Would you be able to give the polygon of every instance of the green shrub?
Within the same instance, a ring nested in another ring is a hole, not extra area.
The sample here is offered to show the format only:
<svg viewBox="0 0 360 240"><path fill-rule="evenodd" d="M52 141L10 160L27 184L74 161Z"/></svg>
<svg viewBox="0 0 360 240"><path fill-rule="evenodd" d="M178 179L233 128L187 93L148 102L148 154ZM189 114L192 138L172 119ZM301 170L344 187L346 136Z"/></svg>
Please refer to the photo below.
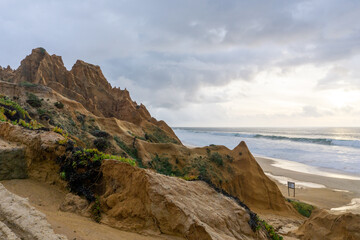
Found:
<svg viewBox="0 0 360 240"><path fill-rule="evenodd" d="M110 136L110 134L105 131L99 130L94 130L90 132L93 136L104 138L109 138Z"/></svg>
<svg viewBox="0 0 360 240"><path fill-rule="evenodd" d="M213 153L212 153L209 158L210 160L211 161L215 163L219 166L223 166L223 160L221 155L217 152Z"/></svg>
<svg viewBox="0 0 360 240"><path fill-rule="evenodd" d="M125 151L128 155L137 161L139 167L144 168L145 168L142 161L138 156L138 152L136 148L135 147L133 148L128 147L119 137L115 136L114 135L114 139L119 147Z"/></svg>
<svg viewBox="0 0 360 240"><path fill-rule="evenodd" d="M145 139L151 142L160 143L170 143L179 144L179 142L175 139L169 136L168 135L167 133L160 128L156 126L154 126L148 130L151 130L145 134Z"/></svg>
<svg viewBox="0 0 360 240"><path fill-rule="evenodd" d="M269 238L269 239L276 240L283 240L283 237L277 234L272 226L268 224L265 220L258 219L258 223L257 230L259 230L261 228L265 229Z"/></svg>
<svg viewBox="0 0 360 240"><path fill-rule="evenodd" d="M54 105L56 107L59 109L63 109L64 108L64 104L62 102L58 101L59 102L55 102Z"/></svg>
<svg viewBox="0 0 360 240"><path fill-rule="evenodd" d="M104 151L109 148L110 144L110 142L104 138L98 138L93 141L95 142L93 142L95 147L100 151Z"/></svg>
<svg viewBox="0 0 360 240"><path fill-rule="evenodd" d="M170 176L181 176L181 174L179 170L176 166L174 168L173 165L169 162L169 158L165 157L160 157L156 154L149 163L150 167L154 169L159 173Z"/></svg>
<svg viewBox="0 0 360 240"><path fill-rule="evenodd" d="M112 155L106 154L96 149L89 149L73 148L71 152L62 156L57 159L57 162L60 166L60 176L64 178L68 182L68 186L71 192L73 192L81 196L85 196L89 202L91 202L96 200L94 193L96 183L98 183L101 177L101 173L100 169L102 161L106 159L111 159L127 163L133 166L137 166L134 160Z"/></svg>
<svg viewBox="0 0 360 240"><path fill-rule="evenodd" d="M19 85L25 87L36 87L37 85L38 84L34 84L26 81L22 81L24 82L20 82Z"/></svg>
<svg viewBox="0 0 360 240"><path fill-rule="evenodd" d="M96 197L95 201L92 207L91 208L91 216L95 222L100 223L101 219L101 210L99 197Z"/></svg>
<svg viewBox="0 0 360 240"><path fill-rule="evenodd" d="M17 112L19 114L19 118L25 120L29 120L31 119L27 111L26 111L19 105L16 102L12 101L8 98L4 96L1 96L0 99L0 106L1 106L9 110L16 110L16 114Z"/></svg>
<svg viewBox="0 0 360 240"><path fill-rule="evenodd" d="M28 96L28 98L26 102L33 107L38 108L42 106L41 100L35 95L31 93L29 93Z"/></svg>
<svg viewBox="0 0 360 240"><path fill-rule="evenodd" d="M37 48L39 49L41 54L44 55L46 52L47 51L43 48L41 47Z"/></svg>
<svg viewBox="0 0 360 240"><path fill-rule="evenodd" d="M315 207L309 204L295 200L287 199L287 201L291 203L296 210L302 215L306 217L310 217L310 216L312 212L315 208Z"/></svg>

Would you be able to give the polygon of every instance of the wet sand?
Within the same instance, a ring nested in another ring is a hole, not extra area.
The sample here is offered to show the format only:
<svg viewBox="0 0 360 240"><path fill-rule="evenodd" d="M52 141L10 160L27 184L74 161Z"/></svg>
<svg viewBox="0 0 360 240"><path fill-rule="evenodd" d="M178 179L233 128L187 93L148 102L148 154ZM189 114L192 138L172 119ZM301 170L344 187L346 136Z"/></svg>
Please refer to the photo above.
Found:
<svg viewBox="0 0 360 240"><path fill-rule="evenodd" d="M316 206L320 208L324 208L328 209L341 207L350 203L353 199L360 198L360 181L351 175L341 177L341 174L333 176L332 173L329 174L313 171L318 174L310 174L312 168L306 169L302 169L300 166L296 171L287 169L286 162L284 162L284 168L281 168L281 160L276 160L260 157L256 157L257 162L259 163L263 170L268 176L271 179L277 184L283 195L287 198L299 200ZM293 190L290 188L290 197L288 194L288 189L286 184L288 177L292 181L294 181L296 186L295 197L293 197ZM353 210L353 212L358 212L360 208Z"/></svg>

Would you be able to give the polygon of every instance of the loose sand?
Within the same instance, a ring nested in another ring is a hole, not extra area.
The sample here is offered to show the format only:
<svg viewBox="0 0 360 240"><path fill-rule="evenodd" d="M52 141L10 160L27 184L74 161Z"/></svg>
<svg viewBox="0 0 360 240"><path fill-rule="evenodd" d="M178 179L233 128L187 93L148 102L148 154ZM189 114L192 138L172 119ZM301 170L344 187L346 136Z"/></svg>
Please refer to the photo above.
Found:
<svg viewBox="0 0 360 240"><path fill-rule="evenodd" d="M69 240L106 240L110 239L117 240L178 240L183 239L170 236L160 235L162 236L147 236L129 232L122 231L103 224L98 224L88 218L80 216L76 214L67 212L62 212L58 210L60 205L64 199L66 194L65 192L61 191L56 187L40 182L28 179L21 180L10 180L0 181L8 190L22 197L28 198L31 205L46 215L48 221L52 226L55 233L67 236Z"/></svg>
<svg viewBox="0 0 360 240"><path fill-rule="evenodd" d="M360 180L351 179L345 179L340 176L336 177L329 177L325 174L319 175L301 172L301 167L296 171L285 169L277 166L281 166L281 161L274 161L274 160L261 157L256 157L257 162L259 163L263 170L270 178L276 182L284 197L299 200L314 205L320 208L328 209L341 207L351 203L352 199L360 198ZM290 196L288 196L288 190L287 185L282 184L288 179L294 181L297 187L296 190L295 199L293 196L293 189L290 190ZM352 211L357 213L360 210L352 208ZM308 168L306 172L311 172ZM353 177L349 175L349 178ZM276 166L272 165L276 164Z"/></svg>

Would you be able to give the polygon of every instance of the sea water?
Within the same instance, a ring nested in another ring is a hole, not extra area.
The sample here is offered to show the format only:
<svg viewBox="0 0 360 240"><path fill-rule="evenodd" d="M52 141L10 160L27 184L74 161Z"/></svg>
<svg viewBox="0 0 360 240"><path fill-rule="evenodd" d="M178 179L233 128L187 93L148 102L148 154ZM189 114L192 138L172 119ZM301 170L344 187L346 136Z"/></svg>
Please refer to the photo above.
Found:
<svg viewBox="0 0 360 240"><path fill-rule="evenodd" d="M314 167L325 171L336 172L342 172L360 176L360 128L187 128L175 127L174 130L176 134L184 144L195 146L207 146L211 144L222 145L232 149L238 145L241 141L245 141L253 155L285 160L299 163Z"/></svg>

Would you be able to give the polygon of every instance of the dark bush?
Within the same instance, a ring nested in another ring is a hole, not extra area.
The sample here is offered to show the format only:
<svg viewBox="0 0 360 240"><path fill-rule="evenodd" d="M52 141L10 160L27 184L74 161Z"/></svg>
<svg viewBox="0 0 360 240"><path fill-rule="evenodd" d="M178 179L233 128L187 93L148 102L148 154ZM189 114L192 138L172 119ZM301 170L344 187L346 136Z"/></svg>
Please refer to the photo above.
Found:
<svg viewBox="0 0 360 240"><path fill-rule="evenodd" d="M169 158L165 157L160 157L156 154L149 163L150 167L154 169L159 173L166 175L182 176L179 170L175 165L174 169L172 165L169 161Z"/></svg>
<svg viewBox="0 0 360 240"><path fill-rule="evenodd" d="M215 163L219 166L223 166L223 160L221 155L217 152L216 152L212 154L211 154L209 159L211 159L209 160Z"/></svg>
<svg viewBox="0 0 360 240"><path fill-rule="evenodd" d="M79 122L84 123L85 121L85 115L79 113L77 116L76 116Z"/></svg>
<svg viewBox="0 0 360 240"><path fill-rule="evenodd" d="M136 160L139 167L141 168L145 168L145 167L142 161L138 156L138 152L136 148L133 145L133 148L128 147L119 137L115 136L114 135L114 139L119 147L124 150L127 154L135 160Z"/></svg>
<svg viewBox="0 0 360 240"><path fill-rule="evenodd" d="M58 101L59 102L55 102L54 105L56 107L59 109L63 109L64 105L62 102Z"/></svg>
<svg viewBox="0 0 360 240"><path fill-rule="evenodd" d="M35 95L31 93L29 93L28 96L28 98L26 102L33 107L38 108L42 106L41 100Z"/></svg>
<svg viewBox="0 0 360 240"><path fill-rule="evenodd" d="M110 134L105 131L98 130L94 130L90 132L92 135L100 138L109 138L110 136Z"/></svg>
<svg viewBox="0 0 360 240"><path fill-rule="evenodd" d="M100 151L104 151L109 148L110 144L110 142L104 138L98 138L94 140L94 144L96 148Z"/></svg>

